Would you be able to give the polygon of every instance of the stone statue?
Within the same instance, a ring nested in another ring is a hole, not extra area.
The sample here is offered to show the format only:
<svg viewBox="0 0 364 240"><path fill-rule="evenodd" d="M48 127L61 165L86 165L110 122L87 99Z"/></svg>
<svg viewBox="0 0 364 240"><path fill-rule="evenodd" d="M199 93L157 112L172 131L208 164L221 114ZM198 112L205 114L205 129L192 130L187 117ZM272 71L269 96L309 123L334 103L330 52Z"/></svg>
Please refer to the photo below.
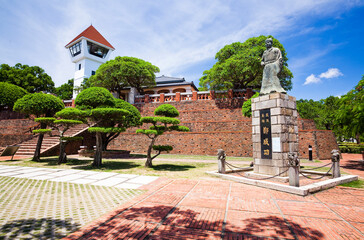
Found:
<svg viewBox="0 0 364 240"><path fill-rule="evenodd" d="M262 58L261 65L264 66L263 72L262 87L261 85L260 95L263 95L275 92L286 93L286 91L281 87L279 79L277 75L281 70L283 63L282 55L280 50L278 48L272 47L273 42L271 38L267 38L265 42L267 50L264 51Z"/></svg>

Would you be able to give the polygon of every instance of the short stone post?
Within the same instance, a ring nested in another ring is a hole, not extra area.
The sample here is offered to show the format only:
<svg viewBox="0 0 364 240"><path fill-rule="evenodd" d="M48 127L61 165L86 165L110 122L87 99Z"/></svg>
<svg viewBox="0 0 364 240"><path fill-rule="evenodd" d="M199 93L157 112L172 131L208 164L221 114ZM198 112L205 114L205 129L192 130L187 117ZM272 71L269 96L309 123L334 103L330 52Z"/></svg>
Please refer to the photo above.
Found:
<svg viewBox="0 0 364 240"><path fill-rule="evenodd" d="M294 153L290 152L289 154L288 152L288 164L287 164L289 167L288 171L289 181L290 186L299 187L299 161L298 156Z"/></svg>
<svg viewBox="0 0 364 240"><path fill-rule="evenodd" d="M150 101L149 95L148 94L144 94L146 95L143 97L145 97L144 101L145 103L149 103Z"/></svg>
<svg viewBox="0 0 364 240"><path fill-rule="evenodd" d="M331 155L332 165L333 163L332 168L333 178L336 178L341 177L340 168L340 155L339 150L338 150L335 149L331 151L332 157Z"/></svg>
<svg viewBox="0 0 364 240"><path fill-rule="evenodd" d="M218 149L218 173L220 173L225 174L226 170L225 169L225 163L226 155L223 149Z"/></svg>

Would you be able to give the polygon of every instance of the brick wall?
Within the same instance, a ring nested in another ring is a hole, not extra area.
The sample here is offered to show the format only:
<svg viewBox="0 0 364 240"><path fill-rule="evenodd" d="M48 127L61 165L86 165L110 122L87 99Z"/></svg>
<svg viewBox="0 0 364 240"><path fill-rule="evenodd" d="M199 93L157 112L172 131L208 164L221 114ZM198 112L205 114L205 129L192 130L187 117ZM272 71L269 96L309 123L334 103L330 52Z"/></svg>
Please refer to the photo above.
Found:
<svg viewBox="0 0 364 240"><path fill-rule="evenodd" d="M167 133L159 137L156 142L157 145L172 145L174 149L170 153L177 154L216 155L218 149L223 148L228 156L252 157L252 144L251 119L242 116L241 112L242 100L238 101L231 101L227 100L206 100L183 102L168 102L177 108L180 113L181 124L190 128L191 132L183 133L175 132ZM330 157L329 153L335 148L338 149L335 137L331 131L324 131L316 130L313 120L299 119L299 152L301 158L308 158L308 145L311 144L314 149L314 158L326 159ZM136 128L131 128L112 141L109 145L109 149L129 150L133 153L145 153L150 141L146 136L135 134ZM137 105L143 116L153 116L154 109L160 105L160 103L146 103L148 104Z"/></svg>
<svg viewBox="0 0 364 240"><path fill-rule="evenodd" d="M33 137L33 134L28 129L37 125L33 120L25 119L3 119L1 120L0 121L0 147L3 147L7 145L11 145L16 144L29 139Z"/></svg>

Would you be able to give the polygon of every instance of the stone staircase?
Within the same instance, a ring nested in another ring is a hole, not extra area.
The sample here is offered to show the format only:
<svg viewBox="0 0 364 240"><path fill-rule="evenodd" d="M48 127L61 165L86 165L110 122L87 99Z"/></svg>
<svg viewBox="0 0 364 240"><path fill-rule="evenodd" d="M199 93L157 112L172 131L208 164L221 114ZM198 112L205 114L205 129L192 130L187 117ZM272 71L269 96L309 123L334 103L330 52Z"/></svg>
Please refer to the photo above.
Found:
<svg viewBox="0 0 364 240"><path fill-rule="evenodd" d="M37 135L31 139L27 141L21 142L20 144L16 144L20 146L20 147L15 156L33 156L36 148L36 146L38 139ZM53 149L59 147L59 137L57 136L51 136L47 134L45 134L43 140L41 150L41 155L45 155L43 154ZM71 128L66 132L65 136L73 136L71 137L77 136L82 133L88 129L88 126L85 124L80 124L82 125L77 125ZM54 134L58 134L58 132L54 130Z"/></svg>

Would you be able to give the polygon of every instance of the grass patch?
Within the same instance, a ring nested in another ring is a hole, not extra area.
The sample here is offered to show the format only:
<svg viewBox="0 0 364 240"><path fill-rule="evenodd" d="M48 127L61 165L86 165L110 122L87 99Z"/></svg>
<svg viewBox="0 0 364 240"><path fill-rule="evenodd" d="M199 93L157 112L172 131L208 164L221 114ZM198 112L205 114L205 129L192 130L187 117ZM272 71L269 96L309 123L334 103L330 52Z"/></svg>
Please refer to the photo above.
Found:
<svg viewBox="0 0 364 240"><path fill-rule="evenodd" d="M340 186L355 188L364 188L364 180L358 179L358 180L347 183L341 184Z"/></svg>
<svg viewBox="0 0 364 240"><path fill-rule="evenodd" d="M157 158L153 160L153 168L148 168L144 167L146 159L141 158L115 159L103 159L103 164L101 168L91 167L92 161L91 159L77 158L69 158L67 163L59 165L57 163L59 157L42 157L39 163L38 162L27 160L21 160L14 162L0 163L0 164L33 167L41 167L63 169L72 169L87 170L107 172L113 172L127 174L145 175L166 177L173 178L190 178L188 179L211 178L204 172L209 171L217 170L217 160L213 162L204 162L205 158L198 161L184 161L179 159L174 162ZM236 164L240 167L248 167L251 161L247 161L246 164ZM206 158L210 156L202 156Z"/></svg>
<svg viewBox="0 0 364 240"><path fill-rule="evenodd" d="M216 156L202 155L191 155L173 154L162 154L158 156L160 157L158 158L167 159L183 159L202 160L216 160L217 162L217 154ZM234 157L228 156L227 155L226 160L235 161L253 161L253 158L247 157Z"/></svg>

